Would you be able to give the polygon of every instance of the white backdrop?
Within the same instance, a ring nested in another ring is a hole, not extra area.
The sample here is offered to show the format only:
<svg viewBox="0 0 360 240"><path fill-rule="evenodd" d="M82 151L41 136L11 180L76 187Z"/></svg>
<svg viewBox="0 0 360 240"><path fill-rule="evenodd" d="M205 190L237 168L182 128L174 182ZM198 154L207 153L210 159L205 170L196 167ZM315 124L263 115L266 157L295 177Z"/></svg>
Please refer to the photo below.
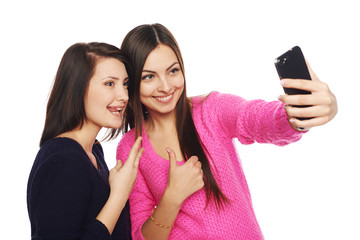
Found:
<svg viewBox="0 0 360 240"><path fill-rule="evenodd" d="M274 58L295 45L299 45L319 78L327 83L338 98L339 112L336 118L327 125L312 129L300 142L285 147L257 144L247 146L236 143L252 195L255 211L266 239L273 240L304 239L360 239L360 208L359 185L360 181L359 126L360 117L358 104L359 72L360 67L359 32L360 17L356 1L285 0L221 1L88 1L21 1L1 1L0 6L0 74L1 82L0 93L1 115L1 185L0 210L2 221L0 234L8 239L30 239L30 228L26 205L26 185L31 166L37 152L44 121L46 102L57 67L65 50L75 42L103 41L119 46L128 31L139 24L160 22L169 28L178 40L184 58L189 96L204 94L214 90L240 95L248 99L262 98L269 101L275 100L282 91L273 62ZM103 144L109 168L114 166L117 140Z"/></svg>

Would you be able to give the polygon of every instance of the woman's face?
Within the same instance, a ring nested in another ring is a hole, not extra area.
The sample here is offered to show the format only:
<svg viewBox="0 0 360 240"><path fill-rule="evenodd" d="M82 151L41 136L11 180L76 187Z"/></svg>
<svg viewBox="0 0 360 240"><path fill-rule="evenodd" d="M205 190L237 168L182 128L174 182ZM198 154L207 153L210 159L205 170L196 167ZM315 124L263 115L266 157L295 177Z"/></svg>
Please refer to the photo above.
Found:
<svg viewBox="0 0 360 240"><path fill-rule="evenodd" d="M90 124L100 128L102 127L118 129L122 123L122 116L128 101L128 92L127 88L128 82L128 77L126 69L122 62L113 58L103 58L97 62L93 77L90 80L88 89L85 98L85 107L86 115Z"/></svg>
<svg viewBox="0 0 360 240"><path fill-rule="evenodd" d="M166 114L173 113L176 105L184 89L184 76L182 72L177 58L173 50L166 45L160 44L149 54L144 65L140 85L140 102L145 105L150 115L157 114Z"/></svg>

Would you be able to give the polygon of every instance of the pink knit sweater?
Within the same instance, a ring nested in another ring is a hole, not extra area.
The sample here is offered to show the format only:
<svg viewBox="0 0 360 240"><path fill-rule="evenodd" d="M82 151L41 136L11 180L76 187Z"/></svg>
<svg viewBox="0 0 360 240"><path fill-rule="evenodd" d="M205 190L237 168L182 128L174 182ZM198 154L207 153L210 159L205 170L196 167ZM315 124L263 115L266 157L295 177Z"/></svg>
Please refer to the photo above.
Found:
<svg viewBox="0 0 360 240"><path fill-rule="evenodd" d="M205 209L206 195L204 189L199 190L184 201L171 232L169 239L194 239L199 240L222 239L226 240L243 239L250 240L264 239L254 213L249 189L238 157L232 140L236 138L243 144L250 144L255 142L264 143L270 143L282 146L300 139L302 134L292 129L287 121L287 117L281 102L267 102L260 100L247 101L234 95L213 92L203 102L203 97L193 97L193 116L196 128L204 144L211 155L210 164L214 177L223 192L232 203L226 206L224 210L217 210L214 203L210 203ZM145 150L140 160L138 177L130 197L130 207L133 239L144 239L141 233L141 228L143 224L150 216L154 208L160 200L167 185L169 162L156 154L144 129L142 142ZM126 160L135 137L133 129L123 136L117 148L117 159Z"/></svg>

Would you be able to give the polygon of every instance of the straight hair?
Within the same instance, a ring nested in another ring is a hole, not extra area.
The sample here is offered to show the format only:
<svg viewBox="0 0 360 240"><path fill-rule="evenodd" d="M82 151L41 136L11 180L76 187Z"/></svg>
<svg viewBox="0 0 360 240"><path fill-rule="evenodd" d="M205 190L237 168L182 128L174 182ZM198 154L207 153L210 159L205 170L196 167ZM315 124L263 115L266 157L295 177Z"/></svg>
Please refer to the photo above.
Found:
<svg viewBox="0 0 360 240"><path fill-rule="evenodd" d="M129 65L127 59L120 49L110 44L97 42L89 43L77 43L69 47L64 54L58 68L47 105L45 123L40 142L40 146L49 140L63 133L82 127L84 123L88 121L85 110L85 104L84 100L89 84L91 78L95 71L96 65L100 59L107 58L114 58L122 62L129 72ZM104 138L110 140L118 136L123 124L121 128L109 130Z"/></svg>
<svg viewBox="0 0 360 240"><path fill-rule="evenodd" d="M211 157L201 140L195 127L192 115L192 110L186 94L186 86L184 65L181 53L177 42L172 34L167 28L160 24L145 24L132 29L126 36L123 41L121 48L128 57L133 70L130 75L133 77L133 83L128 87L129 95L129 105L126 111L125 125L124 130L126 132L130 129L135 129L135 137L142 135L143 127L143 122L147 117L147 112L145 107L140 100L140 87L141 77L144 65L149 54L160 44L166 45L172 49L177 57L181 70L184 76L184 89L175 107L176 127L181 151L185 159L191 156L197 156L202 165L202 169L204 174L204 186L206 193L207 203L214 198L217 209L222 208L224 202L230 203L219 187L211 171L208 156Z"/></svg>

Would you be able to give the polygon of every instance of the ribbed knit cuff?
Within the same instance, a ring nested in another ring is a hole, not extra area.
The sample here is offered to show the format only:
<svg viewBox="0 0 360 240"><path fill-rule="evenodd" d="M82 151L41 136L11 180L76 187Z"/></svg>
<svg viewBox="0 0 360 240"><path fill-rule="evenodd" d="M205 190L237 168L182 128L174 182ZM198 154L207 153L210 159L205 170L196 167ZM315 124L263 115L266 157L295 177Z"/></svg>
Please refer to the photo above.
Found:
<svg viewBox="0 0 360 240"><path fill-rule="evenodd" d="M90 236L89 239L107 239L111 240L111 236L106 226L100 221L96 219L91 222L91 223L87 225L85 233ZM89 238L84 238L84 239L88 239Z"/></svg>
<svg viewBox="0 0 360 240"><path fill-rule="evenodd" d="M281 135L281 136L274 144L282 146L300 140L303 134L307 132L307 131L302 132L298 131L291 127L290 123L288 121L286 112L283 108L284 103L280 103L278 107L279 109L280 110L276 111L277 114L275 119L275 123L277 123L277 134Z"/></svg>

